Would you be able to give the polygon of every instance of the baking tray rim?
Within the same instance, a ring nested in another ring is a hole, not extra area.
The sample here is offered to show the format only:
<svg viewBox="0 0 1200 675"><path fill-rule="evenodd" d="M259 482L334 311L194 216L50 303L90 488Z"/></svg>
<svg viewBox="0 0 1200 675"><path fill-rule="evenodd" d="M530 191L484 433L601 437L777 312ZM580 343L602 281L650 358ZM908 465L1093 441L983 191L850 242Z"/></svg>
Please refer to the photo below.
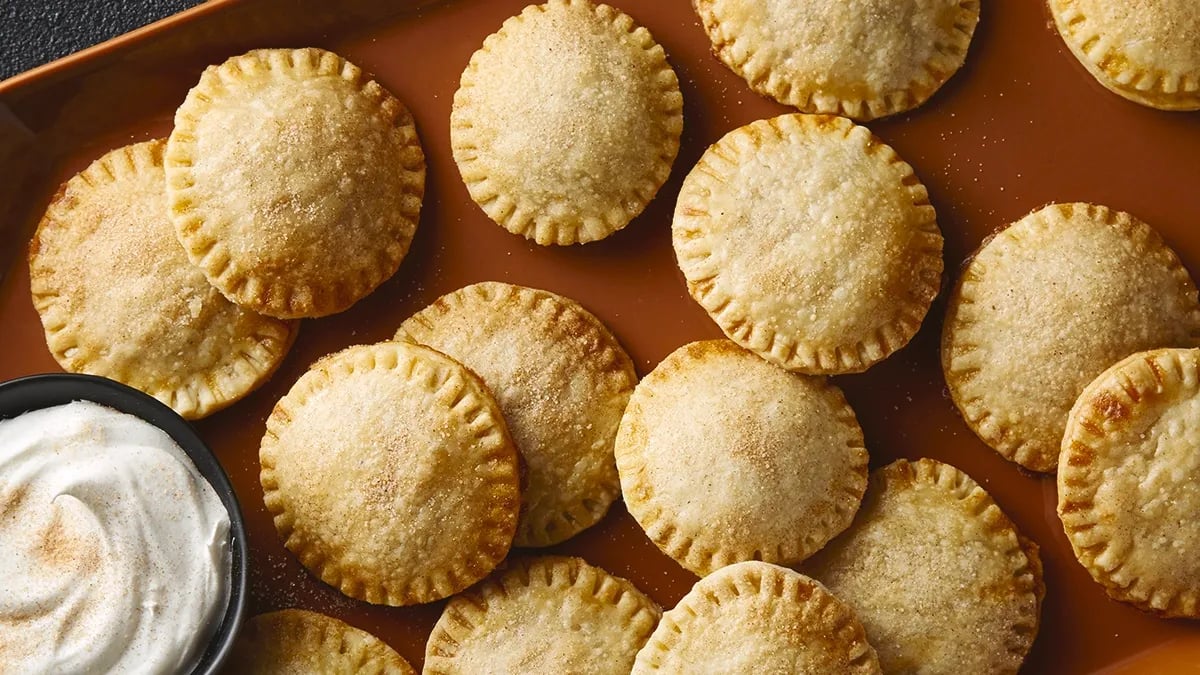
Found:
<svg viewBox="0 0 1200 675"><path fill-rule="evenodd" d="M201 18L222 12L249 0L208 0L200 4L167 17L49 62L0 81L0 96L5 96L47 79L64 78L77 73L93 62L108 59L139 46L147 41L191 23Z"/></svg>

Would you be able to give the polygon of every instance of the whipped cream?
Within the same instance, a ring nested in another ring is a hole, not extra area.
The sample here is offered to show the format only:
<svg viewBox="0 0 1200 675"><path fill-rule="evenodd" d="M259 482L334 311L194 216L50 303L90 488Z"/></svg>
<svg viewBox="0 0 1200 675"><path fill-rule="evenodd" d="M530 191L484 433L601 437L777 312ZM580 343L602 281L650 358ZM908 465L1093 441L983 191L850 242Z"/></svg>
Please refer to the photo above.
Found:
<svg viewBox="0 0 1200 675"><path fill-rule="evenodd" d="M218 626L228 603L231 565L228 511L185 453L165 432L139 418L90 402L75 402L0 420L0 673L182 673L194 667Z"/></svg>

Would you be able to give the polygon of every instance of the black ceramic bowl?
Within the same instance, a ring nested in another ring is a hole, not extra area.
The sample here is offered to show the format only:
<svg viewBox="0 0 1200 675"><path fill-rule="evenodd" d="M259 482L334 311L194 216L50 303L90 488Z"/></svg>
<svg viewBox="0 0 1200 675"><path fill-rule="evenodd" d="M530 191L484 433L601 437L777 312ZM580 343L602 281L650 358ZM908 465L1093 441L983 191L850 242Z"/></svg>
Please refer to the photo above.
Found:
<svg viewBox="0 0 1200 675"><path fill-rule="evenodd" d="M95 402L138 417L163 430L183 449L214 489L228 512L230 523L230 550L232 559L229 603L222 621L192 675L216 675L229 654L243 619L246 603L246 581L248 556L245 526L239 504L227 475L212 452L187 422L167 406L150 396L113 380L94 376L70 374L45 374L26 377L0 383L0 419L11 418L26 412L82 400Z"/></svg>

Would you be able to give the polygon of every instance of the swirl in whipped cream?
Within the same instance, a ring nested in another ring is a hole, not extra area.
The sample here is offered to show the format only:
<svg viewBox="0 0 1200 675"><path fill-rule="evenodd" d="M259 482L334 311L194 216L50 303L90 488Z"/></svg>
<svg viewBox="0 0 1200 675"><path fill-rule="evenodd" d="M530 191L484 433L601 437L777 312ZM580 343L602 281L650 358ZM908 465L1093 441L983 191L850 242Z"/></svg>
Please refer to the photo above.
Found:
<svg viewBox="0 0 1200 675"><path fill-rule="evenodd" d="M165 432L136 417L91 402L75 402L0 421L0 599L0 672L111 673L182 673L194 667L219 624L228 603L230 578L229 515L215 492L180 447Z"/></svg>

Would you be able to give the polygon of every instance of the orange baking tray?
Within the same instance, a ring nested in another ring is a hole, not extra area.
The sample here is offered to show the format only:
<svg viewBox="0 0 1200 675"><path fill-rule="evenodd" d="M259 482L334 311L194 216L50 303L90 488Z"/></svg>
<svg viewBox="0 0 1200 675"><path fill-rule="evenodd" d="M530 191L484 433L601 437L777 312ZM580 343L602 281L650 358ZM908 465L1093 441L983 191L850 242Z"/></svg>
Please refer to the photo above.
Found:
<svg viewBox="0 0 1200 675"><path fill-rule="evenodd" d="M269 410L316 358L346 346L388 339L402 320L440 295L474 281L494 279L548 289L577 299L611 326L643 374L686 341L720 336L719 330L688 296L669 242L671 214L681 179L708 145L736 126L789 111L758 96L716 60L688 0L613 1L654 33L678 73L685 100L684 140L671 178L647 210L622 231L602 242L565 248L539 248L491 223L471 201L450 156L449 113L460 72L484 38L525 4L525 0L449 0L440 4L344 0L218 0L0 85L0 379L59 369L48 352L29 294L25 248L37 219L59 183L114 146L168 134L174 110L205 66L251 48L317 46L337 51L375 75L414 112L429 165L427 194L413 247L396 276L344 314L305 322L295 347L275 377L251 397L196 425L229 472L245 510L251 546L250 605L253 613L295 606L326 612L379 635L417 666L441 603L407 609L373 606L346 598L309 575L281 545L262 502L257 448ZM1200 115L1154 111L1123 101L1097 85L1061 44L1041 0L987 0L965 66L929 103L911 113L868 125L910 163L927 186L946 240L947 283L953 280L964 258L995 230L1050 201L1093 201L1132 212L1157 228L1194 273L1200 266ZM1161 620L1109 600L1074 559L1055 513L1054 480L1022 472L976 440L947 397L938 361L938 337L944 313L944 292L911 345L864 374L836 378L859 415L875 467L899 458L932 457L959 466L978 480L1022 529L1042 547L1047 589L1040 634L1024 671L1028 673L1200 673L1200 622ZM632 581L669 609L696 579L657 551L618 502L600 524L550 551L578 555Z"/></svg>

